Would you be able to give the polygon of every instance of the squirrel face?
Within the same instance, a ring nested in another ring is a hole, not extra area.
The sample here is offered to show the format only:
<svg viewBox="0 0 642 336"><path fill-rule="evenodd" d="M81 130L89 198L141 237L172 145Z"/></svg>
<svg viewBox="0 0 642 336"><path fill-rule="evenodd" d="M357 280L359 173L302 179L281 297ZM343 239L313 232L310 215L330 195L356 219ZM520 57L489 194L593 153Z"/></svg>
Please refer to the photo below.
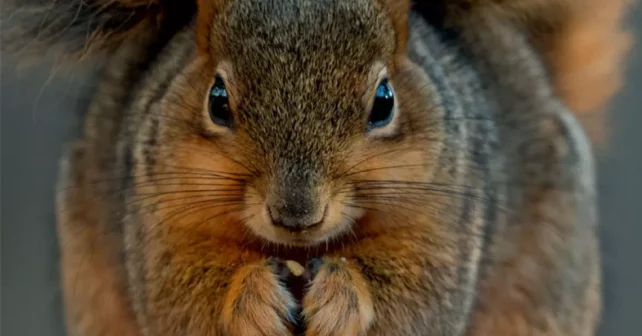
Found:
<svg viewBox="0 0 642 336"><path fill-rule="evenodd" d="M412 72L412 66L395 55L396 36L389 16L378 3L368 0L346 2L293 0L277 1L237 0L228 3L220 20L214 20L200 60L185 77L191 84L177 85L178 97L200 99L199 129L203 139L189 145L191 154L198 145L200 159L184 152L180 163L223 172L228 176L243 177L231 180L229 188L242 193L243 209L236 218L255 235L271 242L295 245L314 245L347 233L368 207L354 191L390 180L424 179L427 171L424 160L427 148L418 148L415 137L426 137L424 126L429 112L410 105L409 97L427 107L426 84L413 75L395 76L399 71Z"/></svg>

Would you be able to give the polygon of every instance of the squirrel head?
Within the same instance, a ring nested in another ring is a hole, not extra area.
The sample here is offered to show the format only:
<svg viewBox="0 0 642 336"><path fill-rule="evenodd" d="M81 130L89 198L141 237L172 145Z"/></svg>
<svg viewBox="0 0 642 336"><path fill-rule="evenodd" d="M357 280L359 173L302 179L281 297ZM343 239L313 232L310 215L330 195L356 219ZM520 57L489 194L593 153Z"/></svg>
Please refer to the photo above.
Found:
<svg viewBox="0 0 642 336"><path fill-rule="evenodd" d="M203 96L203 120L205 132L217 148L248 169L238 174L247 174L244 217L252 232L272 242L309 245L319 243L346 231L363 213L363 204L354 200L358 180L384 181L396 172L408 175L412 168L398 168L405 162L421 165L418 152L410 146L412 137L426 136L420 125L426 124L428 113L405 103L425 87L424 83L396 77L399 71L412 71L404 58L405 31L395 28L404 26L408 9L392 1L358 0L353 1L263 0L228 0L219 8L209 8L198 18L200 54L211 69L208 94ZM214 4L208 0L201 8Z"/></svg>
<svg viewBox="0 0 642 336"><path fill-rule="evenodd" d="M197 224L224 214L265 240L287 244L312 245L350 231L352 222L375 211L380 216L403 209L378 192L412 192L413 183L428 181L444 130L434 123L440 115L439 96L423 71L406 58L409 0L59 0L54 5L38 0L24 0L3 12L3 51L19 55L23 59L41 59L44 52L65 64L107 56L108 61L122 56L130 46L147 49L129 58L140 58L142 78L141 100L156 99L148 104L149 111L140 111L143 128L137 135L145 139L135 142L137 176L148 176L148 181L136 181L153 191L168 190L164 195L183 193L175 207L193 206ZM501 15L523 28L551 72L552 84L563 100L579 114L601 109L619 87L622 60L630 43L619 24L629 1L534 0L519 2L500 0L419 0L412 3L414 10L450 24L467 24L466 15ZM182 185L154 183L150 173L159 174L164 168L166 174L182 174Z"/></svg>

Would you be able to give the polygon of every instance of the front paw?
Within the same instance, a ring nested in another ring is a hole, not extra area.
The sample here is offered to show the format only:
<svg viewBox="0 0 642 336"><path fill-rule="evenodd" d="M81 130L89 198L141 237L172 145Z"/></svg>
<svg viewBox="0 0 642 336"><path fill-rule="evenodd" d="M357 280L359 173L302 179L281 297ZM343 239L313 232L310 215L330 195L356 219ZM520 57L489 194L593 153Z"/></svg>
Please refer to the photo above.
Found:
<svg viewBox="0 0 642 336"><path fill-rule="evenodd" d="M350 336L365 335L374 320L374 310L366 282L354 267L342 259L335 259L325 258L313 260L308 266L312 279L303 301L303 315L306 321L306 336Z"/></svg>
<svg viewBox="0 0 642 336"><path fill-rule="evenodd" d="M291 335L296 321L296 302L284 284L289 276L285 263L277 259L270 259L264 262L248 265L238 270L231 280L229 289L225 297L220 321L223 330L222 335L247 336L284 336Z"/></svg>

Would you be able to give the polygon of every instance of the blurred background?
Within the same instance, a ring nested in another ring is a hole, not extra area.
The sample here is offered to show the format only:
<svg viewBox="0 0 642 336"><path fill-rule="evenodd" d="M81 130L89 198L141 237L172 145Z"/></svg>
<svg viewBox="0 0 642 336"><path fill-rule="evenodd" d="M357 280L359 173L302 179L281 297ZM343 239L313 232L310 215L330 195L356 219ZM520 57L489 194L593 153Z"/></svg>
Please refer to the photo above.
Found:
<svg viewBox="0 0 642 336"><path fill-rule="evenodd" d="M1 243L0 334L6 336L63 336L63 328L58 285L57 254L53 201L58 159L66 142L75 137L79 129L78 109L85 106L84 93L89 90L88 81L93 75L92 70L52 77L47 65L38 70L20 71L11 60L2 59L0 78L0 125ZM599 186L602 223L602 244L604 256L605 312L600 335L642 335L642 168L642 8L638 5L631 17L631 22L637 35L637 44L631 55L627 86L620 93L613 103L610 123L612 128L611 151L599 158Z"/></svg>

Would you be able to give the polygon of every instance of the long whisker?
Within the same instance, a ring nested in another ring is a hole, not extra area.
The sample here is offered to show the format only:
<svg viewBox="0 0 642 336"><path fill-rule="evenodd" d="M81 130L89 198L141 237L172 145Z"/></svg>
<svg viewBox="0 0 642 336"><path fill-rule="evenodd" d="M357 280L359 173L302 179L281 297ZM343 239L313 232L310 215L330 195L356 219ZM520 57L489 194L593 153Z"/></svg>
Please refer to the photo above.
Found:
<svg viewBox="0 0 642 336"><path fill-rule="evenodd" d="M231 209L219 212L194 225L190 224L189 226L194 229L195 229L212 220L219 217L231 214L238 212L244 211L247 207L246 205L241 205L234 207ZM188 234L188 230L186 230L185 235L186 237ZM201 208L197 211L201 211L205 209ZM213 208L215 207L210 207L208 208ZM206 210L208 207L205 207Z"/></svg>
<svg viewBox="0 0 642 336"><path fill-rule="evenodd" d="M185 209L185 210L190 209L195 210L186 213L182 213L183 217L193 213L203 210L200 206L203 205L207 205L210 209L209 205L212 205L212 207L220 207L230 205L239 205L244 204L243 200L238 198L228 198L226 199L221 199L217 200L213 199L209 199L200 201L194 201L187 203L168 205L170 206L159 207L151 209L148 211L137 211L137 214L150 214L157 213L161 211L165 211L174 208ZM146 210L145 207L140 208ZM168 216L172 216L171 212Z"/></svg>
<svg viewBox="0 0 642 336"><path fill-rule="evenodd" d="M160 181L164 178L169 179L211 179L231 181L244 183L248 180L239 177L250 177L249 175L245 175L222 172L209 172L211 173L201 172L170 171L168 172L164 172L149 174L141 174L137 175L133 174L128 174L116 175L109 178L101 179L94 179L84 182L83 185L97 185L103 183L109 183L120 180L125 178L138 179L146 178L145 181L148 182ZM59 188L63 191L73 188L78 188L78 186L71 186L73 187ZM227 174L238 176L236 177L228 177ZM151 177L159 177L158 179Z"/></svg>
<svg viewBox="0 0 642 336"><path fill-rule="evenodd" d="M162 228L164 224L170 220L175 218L180 215L184 217L197 212L204 211L210 209L214 209L219 207L224 206L224 204L213 203L209 204L202 204L195 206L188 204L175 211L153 226L149 227L148 231L151 233L152 230L158 228ZM220 216L238 211L233 209L243 209L244 205L239 205L232 208L232 210L228 210L220 212L215 215L208 218L204 221L194 226L190 225L191 228L195 228L205 222Z"/></svg>
<svg viewBox="0 0 642 336"><path fill-rule="evenodd" d="M140 193L132 196L133 200L136 201L136 197L142 198L143 201L146 198L158 197L166 195L195 194L202 193L207 195L208 194L226 192L241 192L245 189L241 187L242 188L229 188L207 189L191 189L172 191L162 191L150 193ZM112 190L101 195L97 195L83 201L74 203L74 207L85 204L91 204L92 202L104 200L111 196L115 196L122 194L137 188L135 187L127 187L115 190ZM62 209L60 213L63 213L73 208L68 209Z"/></svg>
<svg viewBox="0 0 642 336"><path fill-rule="evenodd" d="M348 173L343 175L342 177L348 177L368 172L376 171L381 170L397 169L402 168L413 168L430 166L427 164L410 164L406 165L399 165L389 166L379 167L361 170Z"/></svg>
<svg viewBox="0 0 642 336"><path fill-rule="evenodd" d="M243 199L241 195L235 194L209 194L205 195L200 195L184 197L176 198L165 198L157 201L150 204L142 205L138 205L138 209L154 207L157 207L163 204L172 202L177 201L187 201L191 204L205 202L213 202L236 201L242 201ZM136 205L143 202L145 200L135 200L127 203L125 206L128 207ZM192 201L195 199L202 199L205 198L205 200L199 201ZM176 205L171 205L166 207L167 208L178 206ZM156 210L161 210L165 208L156 208ZM182 203L178 205L186 204Z"/></svg>
<svg viewBox="0 0 642 336"><path fill-rule="evenodd" d="M419 214L422 212L417 209L413 209L404 205L409 203L411 202L402 202L405 203L405 204L401 204L393 202L385 202L385 200L380 200L373 199L365 201L361 202L358 202L358 200L352 200L352 204L367 205L386 206L390 206L392 210L393 209L395 210L399 210L399 209L417 213Z"/></svg>
<svg viewBox="0 0 642 336"><path fill-rule="evenodd" d="M456 197L460 199L466 199L485 202L489 200L485 197L471 192L465 192L454 190L448 190L432 189L428 188L424 189L408 189L415 192L412 193L408 192L402 188L400 189L391 189L396 191L397 196L388 192L374 192L372 190L367 193L358 192L351 198L382 198L388 197L390 198L395 197L408 200L412 198L408 196L416 196L415 199L421 199L417 196L432 197ZM378 191L382 190L374 190Z"/></svg>
<svg viewBox="0 0 642 336"><path fill-rule="evenodd" d="M171 145L167 144L157 144L152 147L156 150L166 148L174 150L180 149L185 150L193 150L197 153L202 154L211 154L216 157L219 156L235 164L244 169L249 173L254 176L259 175L259 171L255 166L250 167L243 163L231 157L220 150L215 150L209 146L194 146L183 144L177 144L176 141L182 139L179 137L175 137L171 140L174 140ZM134 146L139 146L142 148L146 148L150 145L148 143L142 141L138 142L129 143ZM185 136L184 139L189 140L190 138L189 136Z"/></svg>
<svg viewBox="0 0 642 336"><path fill-rule="evenodd" d="M340 173L334 178L341 178L352 171L352 169L373 159L386 155L397 153L403 149L399 149L395 148L396 149L393 149L377 153L367 157L360 161L349 167L341 173Z"/></svg>

